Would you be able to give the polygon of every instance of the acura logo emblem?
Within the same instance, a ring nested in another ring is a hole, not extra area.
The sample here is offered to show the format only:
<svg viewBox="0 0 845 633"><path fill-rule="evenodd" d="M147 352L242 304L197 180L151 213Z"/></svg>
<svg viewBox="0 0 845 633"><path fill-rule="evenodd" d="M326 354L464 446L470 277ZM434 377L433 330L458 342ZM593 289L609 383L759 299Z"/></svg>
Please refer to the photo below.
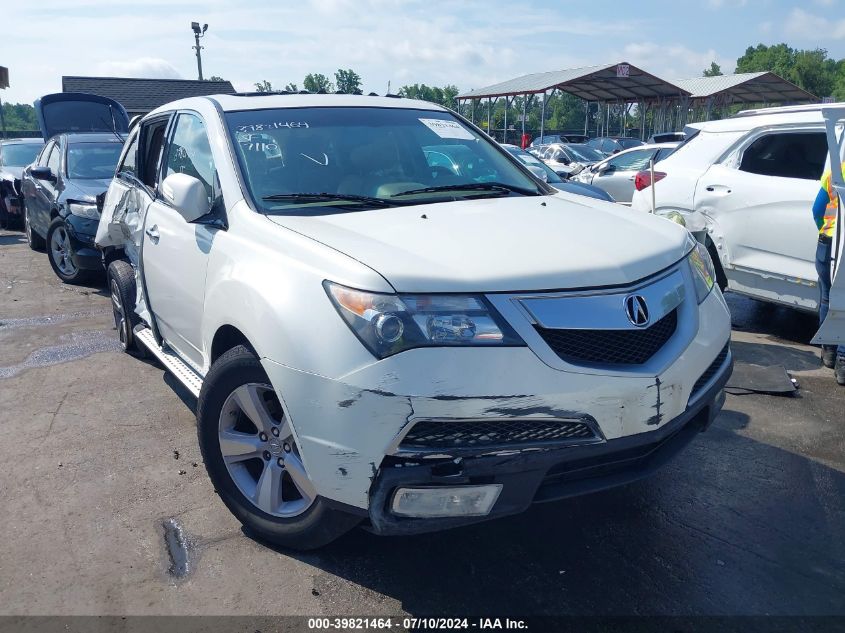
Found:
<svg viewBox="0 0 845 633"><path fill-rule="evenodd" d="M627 317L632 324L638 327L645 327L649 322L649 314L647 305L645 299L639 295L631 295L625 298L624 306Z"/></svg>

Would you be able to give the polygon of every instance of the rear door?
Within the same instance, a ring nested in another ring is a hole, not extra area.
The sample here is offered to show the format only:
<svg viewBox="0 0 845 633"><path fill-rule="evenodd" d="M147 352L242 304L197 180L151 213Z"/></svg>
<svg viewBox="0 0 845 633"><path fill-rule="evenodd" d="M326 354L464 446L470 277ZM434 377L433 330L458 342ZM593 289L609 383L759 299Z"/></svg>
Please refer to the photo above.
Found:
<svg viewBox="0 0 845 633"><path fill-rule="evenodd" d="M800 129L763 130L754 134L721 162L713 165L698 181L695 196L695 208L710 218L713 228L712 238L719 248L729 287L753 296L809 310L818 308L818 288L814 261L818 232L811 214L811 207L820 187L819 181L826 159L826 141L823 129L815 127Z"/></svg>
<svg viewBox="0 0 845 633"><path fill-rule="evenodd" d="M630 205L634 190L634 180L637 172L647 168L650 160L657 150L651 149L638 149L622 153L612 158L607 161L608 167L605 171L595 174L592 179L592 184L599 187L607 192L619 203Z"/></svg>
<svg viewBox="0 0 845 633"><path fill-rule="evenodd" d="M142 260L149 304L160 333L170 346L198 370L202 367L201 328L208 256L215 235L219 229L202 223L189 223L161 196L160 190L150 205L146 216ZM205 186L211 204L221 196L205 124L200 114L184 111L177 114L163 151L162 168L159 176L162 180L174 173L186 173L199 179Z"/></svg>
<svg viewBox="0 0 845 633"><path fill-rule="evenodd" d="M841 130L845 120L845 108L824 108L823 113L825 120L827 144L833 184L839 198L839 202L835 232L833 236L831 270L832 282L828 315L812 341L815 344L831 344L845 345L845 267L843 263L845 255L845 211L843 211L843 196L845 196L845 180L842 176L842 163L845 152L845 133Z"/></svg>

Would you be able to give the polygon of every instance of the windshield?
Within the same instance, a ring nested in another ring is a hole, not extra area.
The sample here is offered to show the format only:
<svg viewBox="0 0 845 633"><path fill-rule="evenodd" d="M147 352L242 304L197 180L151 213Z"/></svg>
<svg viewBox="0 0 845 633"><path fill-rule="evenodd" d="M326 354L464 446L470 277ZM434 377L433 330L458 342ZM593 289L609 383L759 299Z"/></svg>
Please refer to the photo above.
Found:
<svg viewBox="0 0 845 633"><path fill-rule="evenodd" d="M546 192L496 148L492 141L468 128L449 112L393 108L351 107L313 107L227 112L226 118L246 183L260 211L267 213L296 213L305 206L310 211L329 208L333 212L371 207L394 206L498 195L537 195Z"/></svg>
<svg viewBox="0 0 845 633"><path fill-rule="evenodd" d="M33 163L44 144L30 143L2 145L0 149L0 164L7 166L23 167Z"/></svg>
<svg viewBox="0 0 845 633"><path fill-rule="evenodd" d="M546 183L558 183L562 182L562 178L547 165L535 156L516 147L506 147L507 150L525 165L542 169L546 175Z"/></svg>
<svg viewBox="0 0 845 633"><path fill-rule="evenodd" d="M594 162L604 159L604 155L594 149L593 148L583 144L568 144L566 147L575 157L577 161Z"/></svg>
<svg viewBox="0 0 845 633"><path fill-rule="evenodd" d="M122 147L121 143L109 143L73 143L68 146L66 161L68 177L72 179L107 179L113 176Z"/></svg>

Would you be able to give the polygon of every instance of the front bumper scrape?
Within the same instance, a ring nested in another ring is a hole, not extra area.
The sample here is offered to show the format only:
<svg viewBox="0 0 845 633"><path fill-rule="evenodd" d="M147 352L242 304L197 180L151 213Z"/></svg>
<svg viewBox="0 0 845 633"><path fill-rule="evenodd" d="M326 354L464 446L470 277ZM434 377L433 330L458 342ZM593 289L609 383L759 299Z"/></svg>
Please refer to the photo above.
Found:
<svg viewBox="0 0 845 633"><path fill-rule="evenodd" d="M371 531L384 535L414 534L441 530L520 513L534 503L552 501L590 493L630 483L648 476L664 465L688 445L698 433L707 429L721 410L725 400L723 388L731 374L733 365L732 360L724 364L705 392L680 415L656 430L585 445L545 450L531 450L438 460L425 460L389 456L383 461L370 490L369 518ZM495 505L488 515L480 517L436 518L406 518L393 515L390 510L394 493L401 487L461 486L496 483L503 486Z"/></svg>

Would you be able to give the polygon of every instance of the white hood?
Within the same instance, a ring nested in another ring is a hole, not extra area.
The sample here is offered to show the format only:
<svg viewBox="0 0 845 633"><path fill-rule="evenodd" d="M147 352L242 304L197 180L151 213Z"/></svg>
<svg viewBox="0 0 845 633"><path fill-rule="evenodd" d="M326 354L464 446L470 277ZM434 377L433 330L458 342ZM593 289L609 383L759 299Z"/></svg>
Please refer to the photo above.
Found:
<svg viewBox="0 0 845 633"><path fill-rule="evenodd" d="M583 202L584 197L559 194L555 196L498 198L420 205L313 216L268 216L271 221L318 241L361 262L380 273L399 292L511 292L619 285L639 280L676 263L685 253L688 231L670 221L598 201Z"/></svg>

